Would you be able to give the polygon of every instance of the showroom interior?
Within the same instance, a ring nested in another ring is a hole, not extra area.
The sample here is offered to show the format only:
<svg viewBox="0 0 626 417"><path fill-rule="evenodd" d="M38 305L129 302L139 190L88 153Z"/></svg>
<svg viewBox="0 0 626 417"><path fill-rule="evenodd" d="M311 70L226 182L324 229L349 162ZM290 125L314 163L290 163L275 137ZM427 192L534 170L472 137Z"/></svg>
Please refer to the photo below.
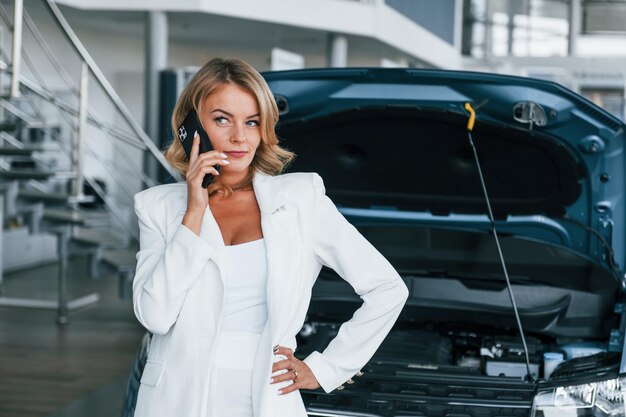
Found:
<svg viewBox="0 0 626 417"><path fill-rule="evenodd" d="M0 417L126 416L123 412L135 361L147 334L133 313L132 286L139 243L138 219L132 206L135 193L160 184L185 181L168 166L162 151L173 141L170 119L176 100L192 75L213 56L241 57L261 72L323 68L364 68L465 71L529 78L559 84L603 110L612 123L622 127L626 121L626 0L324 0L306 1L274 0L238 0L219 2L208 0L0 0L0 200L0 249Z"/></svg>

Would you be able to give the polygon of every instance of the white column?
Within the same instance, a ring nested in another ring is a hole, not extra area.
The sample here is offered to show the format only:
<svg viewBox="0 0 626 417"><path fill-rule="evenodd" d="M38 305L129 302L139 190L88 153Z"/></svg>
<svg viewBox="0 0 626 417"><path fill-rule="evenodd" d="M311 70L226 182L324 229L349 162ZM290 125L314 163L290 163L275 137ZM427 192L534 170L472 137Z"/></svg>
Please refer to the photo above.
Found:
<svg viewBox="0 0 626 417"><path fill-rule="evenodd" d="M582 22L582 9L581 0L570 0L569 15L569 25L568 48L568 56L574 56L576 53L577 39L581 32Z"/></svg>
<svg viewBox="0 0 626 417"><path fill-rule="evenodd" d="M486 0L485 3L485 19L484 26L485 30L484 41L484 58L489 60L492 56L493 44L493 28L492 13L490 5L490 0Z"/></svg>
<svg viewBox="0 0 626 417"><path fill-rule="evenodd" d="M347 67L348 48L348 44L346 36L342 35L334 34L328 34L328 67Z"/></svg>
<svg viewBox="0 0 626 417"><path fill-rule="evenodd" d="M463 23L463 0L455 0L454 16L453 39L453 44L456 50L461 54L462 47Z"/></svg>
<svg viewBox="0 0 626 417"><path fill-rule="evenodd" d="M168 47L168 23L166 13L161 11L149 11L146 16L145 53L145 94L144 113L145 129L148 135L160 149L159 142L159 72L167 67ZM149 178L157 180L158 165L156 160L147 153L145 161L145 170Z"/></svg>
<svg viewBox="0 0 626 417"><path fill-rule="evenodd" d="M14 5L14 14L13 37L12 60L12 75L10 93L11 97L20 97L19 80L21 68L22 31L23 15L23 0L15 0Z"/></svg>

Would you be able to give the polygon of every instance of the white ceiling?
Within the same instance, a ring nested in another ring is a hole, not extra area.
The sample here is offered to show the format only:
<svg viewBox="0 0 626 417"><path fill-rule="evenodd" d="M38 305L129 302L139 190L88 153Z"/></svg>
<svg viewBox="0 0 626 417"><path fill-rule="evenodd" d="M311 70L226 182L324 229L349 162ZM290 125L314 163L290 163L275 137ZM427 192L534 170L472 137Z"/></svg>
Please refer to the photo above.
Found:
<svg viewBox="0 0 626 417"><path fill-rule="evenodd" d="M256 49L269 52L274 46L305 55L326 55L328 32L292 26L201 13L181 12L168 12L168 28L170 42L186 42L195 46L206 44L217 46L221 49L233 48ZM72 28L88 28L100 31L144 37L146 12L130 11L104 11L82 10L65 6L59 6ZM350 56L358 56L360 60L372 60L378 63L382 57L394 60L407 59L412 65L421 66L426 64L375 39L351 35L347 35ZM31 14L47 13L39 1L27 2L26 7Z"/></svg>

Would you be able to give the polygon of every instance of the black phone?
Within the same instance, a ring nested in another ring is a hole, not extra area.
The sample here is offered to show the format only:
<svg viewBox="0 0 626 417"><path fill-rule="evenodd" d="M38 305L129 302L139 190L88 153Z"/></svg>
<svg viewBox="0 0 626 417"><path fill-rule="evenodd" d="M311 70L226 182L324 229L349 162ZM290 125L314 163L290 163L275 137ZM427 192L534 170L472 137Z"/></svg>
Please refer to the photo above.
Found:
<svg viewBox="0 0 626 417"><path fill-rule="evenodd" d="M177 135L182 146L186 153L188 160L190 157L193 142L194 135L196 131L200 135L199 154L209 151L213 149L207 133L203 128L198 118L196 111L192 109L178 128ZM203 177L202 187L206 189L215 177L213 174L206 174L204 178ZM213 166L219 173L221 165L217 164Z"/></svg>

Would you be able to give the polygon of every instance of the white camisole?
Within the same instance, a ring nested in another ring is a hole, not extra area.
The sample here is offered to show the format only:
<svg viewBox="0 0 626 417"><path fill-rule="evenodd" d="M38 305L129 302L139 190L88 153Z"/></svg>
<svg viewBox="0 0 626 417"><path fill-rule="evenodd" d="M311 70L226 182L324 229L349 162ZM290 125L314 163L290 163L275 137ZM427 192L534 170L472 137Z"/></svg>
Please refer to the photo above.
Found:
<svg viewBox="0 0 626 417"><path fill-rule="evenodd" d="M212 369L206 417L253 417L252 392L252 374L257 350L267 319L266 293L267 267L265 242L263 238L257 240L223 247L224 283L224 298L222 327L216 336L215 355L215 365Z"/></svg>
<svg viewBox="0 0 626 417"><path fill-rule="evenodd" d="M266 288L267 276L267 262L264 237L256 240L224 247L224 258L226 269L224 280L225 297L223 311L222 331L249 333L262 333L267 320Z"/></svg>

